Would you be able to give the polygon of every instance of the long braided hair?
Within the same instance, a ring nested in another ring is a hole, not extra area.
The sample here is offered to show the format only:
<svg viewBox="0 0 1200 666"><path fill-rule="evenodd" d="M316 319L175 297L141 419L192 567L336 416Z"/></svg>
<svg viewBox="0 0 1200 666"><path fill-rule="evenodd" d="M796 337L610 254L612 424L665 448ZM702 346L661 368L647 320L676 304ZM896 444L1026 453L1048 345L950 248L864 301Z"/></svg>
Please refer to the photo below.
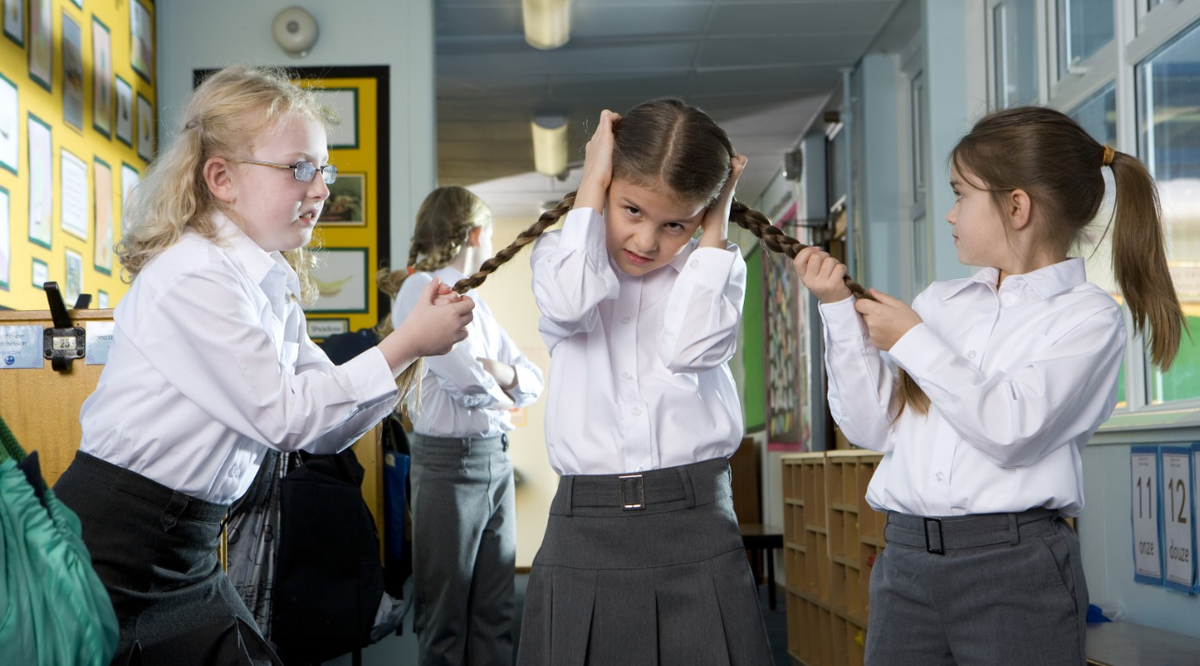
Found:
<svg viewBox="0 0 1200 666"><path fill-rule="evenodd" d="M418 210L407 264L404 269L392 271L386 268L377 271L376 278L377 286L394 301L406 279L414 272L431 272L446 266L455 259L466 245L472 230L490 223L490 210L481 198L461 186L444 186L433 190L424 200ZM423 363L419 360L405 369L396 380L402 396L412 389L416 391L416 400L419 404L420 379L423 374ZM379 322L375 330L381 338L391 333L394 328L390 315Z"/></svg>
<svg viewBox="0 0 1200 666"><path fill-rule="evenodd" d="M704 112L677 99L667 98L646 102L636 106L614 123L613 180L624 179L649 189L666 189L684 201L711 204L716 200L730 173L730 161L736 154L728 135ZM576 193L571 192L554 208L543 213L535 223L517 236L511 244L483 263L479 271L455 284L455 292L464 293L481 285L488 276L536 239L572 209ZM731 204L730 221L754 234L767 250L783 253L792 259L806 246L775 227L767 216L736 200ZM900 410L907 401L924 414L929 402L914 381L902 372L902 394L918 397L900 403ZM861 285L846 277L846 285L859 298L874 299Z"/></svg>

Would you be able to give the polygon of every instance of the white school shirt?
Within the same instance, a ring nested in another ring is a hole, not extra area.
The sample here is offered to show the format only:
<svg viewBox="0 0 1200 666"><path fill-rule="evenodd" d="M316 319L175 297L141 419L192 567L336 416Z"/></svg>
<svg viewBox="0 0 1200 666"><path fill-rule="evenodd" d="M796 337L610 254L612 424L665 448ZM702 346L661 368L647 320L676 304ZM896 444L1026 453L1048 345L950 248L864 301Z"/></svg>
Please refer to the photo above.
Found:
<svg viewBox="0 0 1200 666"><path fill-rule="evenodd" d="M146 264L114 312L115 328L110 354L94 393L84 402L80 415L82 434L80 450L196 498L220 504L232 503L249 489L267 449L333 454L351 444L393 409L398 395L393 375L381 352L373 348L338 367L307 336L297 276L279 252L266 253L225 216L213 214L224 240L216 244L191 232Z"/></svg>
<svg viewBox="0 0 1200 666"><path fill-rule="evenodd" d="M735 350L746 284L746 266L735 244L723 249L701 248L693 238L669 264L641 277L632 277L613 265L606 247L604 219L591 207L570 210L562 230L543 234L535 244L532 257L534 294L542 315L538 327L551 353L551 362L545 433L551 466L561 475L627 473L680 465L732 455L743 437L743 418L737 391L727 363Z"/></svg>
<svg viewBox="0 0 1200 666"><path fill-rule="evenodd" d="M891 360L910 374L931 400L927 418L908 407L895 423L888 404L898 377L872 344L852 298L819 307L824 322L830 410L850 442L885 454L867 490L867 501L873 508L924 516L946 516L1015 512L1043 506L1074 517L1084 509L1082 450L1116 405L1116 381L1127 339L1120 308L1110 295L1086 280L1083 259L1074 258L1025 274L1008 276L997 290L998 269L987 268L966 279L932 283L912 304L924 321L905 334L890 350Z"/></svg>
<svg viewBox="0 0 1200 666"><path fill-rule="evenodd" d="M510 398L517 408L533 403L541 394L544 384L541 370L521 353L519 348L498 323L486 303L474 289L465 294L474 301L473 319L467 327L468 336L444 355L424 358L425 370L422 380L418 407L415 393L409 397L409 413L415 432L429 436L454 438L497 436L514 428L508 410L489 408ZM448 266L435 271L414 273L404 281L396 299L392 314L392 324L399 328L417 303L424 288L436 277L449 287L467 276ZM518 385L506 393L491 374L485 371L476 358L489 358L514 366Z"/></svg>

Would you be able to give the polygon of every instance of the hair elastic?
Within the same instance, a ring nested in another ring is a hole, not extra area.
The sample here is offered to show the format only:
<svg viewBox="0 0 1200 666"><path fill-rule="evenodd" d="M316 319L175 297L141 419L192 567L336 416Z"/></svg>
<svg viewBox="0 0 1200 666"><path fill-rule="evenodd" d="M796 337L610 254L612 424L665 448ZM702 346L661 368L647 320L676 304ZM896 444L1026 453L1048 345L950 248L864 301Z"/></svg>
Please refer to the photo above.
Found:
<svg viewBox="0 0 1200 666"><path fill-rule="evenodd" d="M414 268L413 266L409 266L405 269L407 270L407 275L411 276L414 272Z"/></svg>
<svg viewBox="0 0 1200 666"><path fill-rule="evenodd" d="M1115 154L1114 148L1106 144L1103 147L1103 151L1102 166L1110 167L1113 161Z"/></svg>

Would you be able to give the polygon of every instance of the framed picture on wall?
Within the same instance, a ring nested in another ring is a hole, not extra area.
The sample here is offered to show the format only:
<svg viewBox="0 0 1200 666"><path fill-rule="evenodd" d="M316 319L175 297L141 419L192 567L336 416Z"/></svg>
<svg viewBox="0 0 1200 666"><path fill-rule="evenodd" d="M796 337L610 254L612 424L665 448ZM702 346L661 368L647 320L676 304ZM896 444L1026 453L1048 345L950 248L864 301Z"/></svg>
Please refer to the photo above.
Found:
<svg viewBox="0 0 1200 666"><path fill-rule="evenodd" d="M24 0L4 0L3 6L4 12L4 32L7 37L17 44L23 47L25 44Z"/></svg>
<svg viewBox="0 0 1200 666"><path fill-rule="evenodd" d="M61 199L61 227L66 231L86 241L89 233L88 217L89 191L87 163L64 148L61 151L60 191Z"/></svg>
<svg viewBox="0 0 1200 666"><path fill-rule="evenodd" d="M32 79L48 91L52 91L52 0L29 0L30 45L29 50L29 72Z"/></svg>
<svg viewBox="0 0 1200 666"><path fill-rule="evenodd" d="M148 162L152 160L155 152L155 123L152 106L149 100L140 94L137 94L137 108L136 121L138 129L137 146L138 155Z"/></svg>
<svg viewBox="0 0 1200 666"><path fill-rule="evenodd" d="M106 275L112 275L113 261L114 228L113 221L113 176L110 165L98 158L94 158L93 171L94 191L94 224L95 238L93 263L96 270Z"/></svg>
<svg viewBox="0 0 1200 666"><path fill-rule="evenodd" d="M121 196L122 226L123 234L128 228L125 213L129 199L131 193L138 184L140 180L140 174L135 168L128 164L123 162L121 166L120 176L121 180Z"/></svg>
<svg viewBox="0 0 1200 666"><path fill-rule="evenodd" d="M133 147L133 119L134 113L133 90L130 84L119 75L115 75L115 135L118 140L128 146Z"/></svg>
<svg viewBox="0 0 1200 666"><path fill-rule="evenodd" d="M72 0L72 1L78 8L82 9L84 5L84 1L82 0Z"/></svg>
<svg viewBox="0 0 1200 666"><path fill-rule="evenodd" d="M82 34L80 26L65 11L62 15L62 45L63 67L63 108L64 122L82 131L83 125L83 92L84 78L82 52Z"/></svg>
<svg viewBox="0 0 1200 666"><path fill-rule="evenodd" d="M51 248L53 203L52 156L52 139L50 126L32 114L28 115L29 156L30 171L29 178L29 237L30 241L47 249Z"/></svg>
<svg viewBox="0 0 1200 666"><path fill-rule="evenodd" d="M129 0L130 10L130 25L131 43L130 63L135 72L148 82L152 82L152 64L154 59L153 44L153 20L147 8L138 0Z"/></svg>
<svg viewBox="0 0 1200 666"><path fill-rule="evenodd" d="M10 227L10 198L8 189L0 187L0 289L8 290L10 285L10 274L12 253Z"/></svg>
<svg viewBox="0 0 1200 666"><path fill-rule="evenodd" d="M107 138L111 138L112 133L114 100L113 99L113 74L111 39L109 28L93 16L92 33L93 57L92 61L93 93L93 127Z"/></svg>
<svg viewBox="0 0 1200 666"><path fill-rule="evenodd" d="M108 293L104 290L97 290L97 303L96 305L97 309L109 309L109 297Z"/></svg>
<svg viewBox="0 0 1200 666"><path fill-rule="evenodd" d="M49 281L49 272L48 265L43 261L34 257L32 260L32 274L31 278L33 286L38 289L42 289L45 282Z"/></svg>
<svg viewBox="0 0 1200 666"><path fill-rule="evenodd" d="M63 296L68 308L73 306L83 292L83 262L81 254L69 248L65 248L65 266L66 278L63 287Z"/></svg>
<svg viewBox="0 0 1200 666"><path fill-rule="evenodd" d="M18 176L19 141L19 96L16 84L0 73L0 166Z"/></svg>
<svg viewBox="0 0 1200 666"><path fill-rule="evenodd" d="M330 194L324 205L318 224L324 226L365 226L365 174L352 174L338 173L336 181L328 186Z"/></svg>
<svg viewBox="0 0 1200 666"><path fill-rule="evenodd" d="M326 248L317 252L318 266L312 273L319 289L319 297L316 303L310 307L308 311L317 312L359 313L367 312L368 302L368 289L371 285L368 279L368 248Z"/></svg>
<svg viewBox="0 0 1200 666"><path fill-rule="evenodd" d="M352 89L328 88L314 91L320 103L334 111L340 123L331 127L328 134L329 148L334 149L354 149L359 147L358 124L358 89Z"/></svg>

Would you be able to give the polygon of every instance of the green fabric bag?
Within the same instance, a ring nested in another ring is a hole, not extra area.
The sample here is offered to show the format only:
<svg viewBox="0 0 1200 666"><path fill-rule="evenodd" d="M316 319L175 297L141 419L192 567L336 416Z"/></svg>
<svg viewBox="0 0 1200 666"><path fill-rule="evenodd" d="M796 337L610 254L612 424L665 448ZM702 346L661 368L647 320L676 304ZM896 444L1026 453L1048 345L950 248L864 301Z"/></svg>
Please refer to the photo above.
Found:
<svg viewBox="0 0 1200 666"><path fill-rule="evenodd" d="M105 588L92 567L91 559L81 536L81 524L76 515L54 497L52 489L44 489L44 506L18 462L27 457L0 417L0 652L5 663L35 666L109 665L117 646L119 634L118 621Z"/></svg>

